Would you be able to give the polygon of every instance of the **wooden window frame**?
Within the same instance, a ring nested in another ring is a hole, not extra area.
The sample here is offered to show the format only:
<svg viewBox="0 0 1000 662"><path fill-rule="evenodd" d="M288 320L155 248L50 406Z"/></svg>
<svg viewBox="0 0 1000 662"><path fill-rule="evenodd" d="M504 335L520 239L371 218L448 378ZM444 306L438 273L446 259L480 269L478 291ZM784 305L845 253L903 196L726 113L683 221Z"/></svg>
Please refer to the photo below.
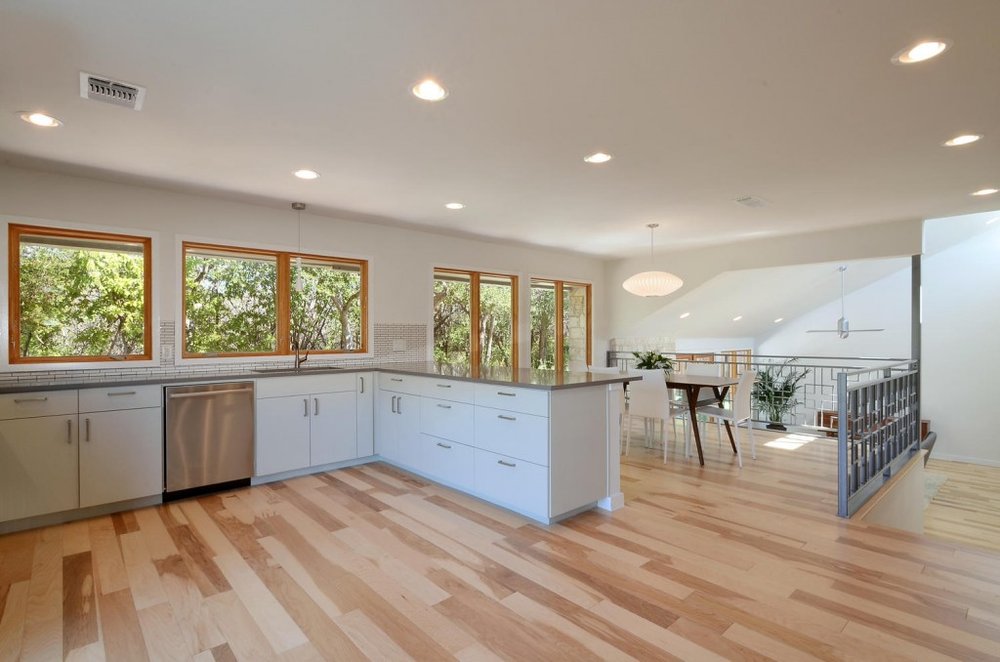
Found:
<svg viewBox="0 0 1000 662"><path fill-rule="evenodd" d="M510 279L511 283L512 346L511 351L511 370L517 370L519 363L518 357L519 353L519 279L517 275L488 271L478 271L444 267L434 267L432 274L433 280L437 280L438 273L468 276L470 281L470 366L477 371L481 367L480 326L480 280L482 276ZM433 287L432 289L432 307L433 305Z"/></svg>
<svg viewBox="0 0 1000 662"><path fill-rule="evenodd" d="M564 356L565 341L563 329L564 311L564 286L579 287L585 288L586 294L586 348L587 366L592 365L593 356L592 351L592 309L593 303L591 283L538 277L532 277L529 285L529 289L537 282L553 283L555 292L555 357L556 361L554 370L562 373L565 369L563 354Z"/></svg>
<svg viewBox="0 0 1000 662"><path fill-rule="evenodd" d="M116 363L143 361L151 361L153 357L152 238L145 236L10 223L8 227L8 315L9 330L8 363L12 365L30 365L76 363ZM20 340L20 248L22 235L41 236L140 244L143 251L144 324L143 343L143 353L124 357L96 356L61 356L21 357Z"/></svg>
<svg viewBox="0 0 1000 662"><path fill-rule="evenodd" d="M277 270L277 279L275 295L276 333L275 351L271 352L246 352L194 353L188 351L186 329L182 328L180 336L182 359L198 359L271 357L294 355L291 345L291 264L295 258L356 266L361 274L361 295L359 299L361 307L361 344L357 350L309 350L309 355L363 355L369 353L370 346L368 293L369 289L369 273L368 260L290 251L284 251L254 248L233 245L188 241L182 242L180 271L181 291L181 321L186 320L186 262L189 250L202 250L231 254L235 257L246 254L275 258Z"/></svg>

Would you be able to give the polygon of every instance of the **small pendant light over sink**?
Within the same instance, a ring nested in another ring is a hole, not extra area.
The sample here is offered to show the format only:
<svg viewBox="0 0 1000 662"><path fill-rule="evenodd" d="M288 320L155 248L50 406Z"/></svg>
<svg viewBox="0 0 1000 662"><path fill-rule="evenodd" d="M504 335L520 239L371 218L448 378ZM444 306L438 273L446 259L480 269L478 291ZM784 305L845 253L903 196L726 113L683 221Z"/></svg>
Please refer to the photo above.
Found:
<svg viewBox="0 0 1000 662"><path fill-rule="evenodd" d="M666 272L653 270L638 273L625 280L622 285L625 290L634 295L645 297L657 297L669 295L683 286L683 280L674 274ZM651 223L646 226L650 228L650 261L652 267L653 259L653 232L659 225L655 223Z"/></svg>

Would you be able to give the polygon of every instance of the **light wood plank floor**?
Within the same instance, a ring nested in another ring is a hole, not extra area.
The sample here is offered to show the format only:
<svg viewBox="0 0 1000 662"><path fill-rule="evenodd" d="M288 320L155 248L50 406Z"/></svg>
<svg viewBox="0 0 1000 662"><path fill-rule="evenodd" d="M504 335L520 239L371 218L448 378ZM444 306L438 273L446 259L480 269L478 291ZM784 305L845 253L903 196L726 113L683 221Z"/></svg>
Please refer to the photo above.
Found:
<svg viewBox="0 0 1000 662"><path fill-rule="evenodd" d="M1000 556L895 531L846 522L834 517L833 443L762 435L758 458L739 472L732 454L713 439L706 443L706 467L673 453L665 466L657 453L634 448L622 468L628 506L613 514L591 511L559 525L545 527L380 464L287 481L128 513L0 537L0 660L106 659L110 660L403 659L435 660L870 659L1000 659Z"/></svg>
<svg viewBox="0 0 1000 662"><path fill-rule="evenodd" d="M925 511L925 533L931 537L958 542L1000 552L1000 468L931 459L926 466L928 471L944 474L947 478Z"/></svg>

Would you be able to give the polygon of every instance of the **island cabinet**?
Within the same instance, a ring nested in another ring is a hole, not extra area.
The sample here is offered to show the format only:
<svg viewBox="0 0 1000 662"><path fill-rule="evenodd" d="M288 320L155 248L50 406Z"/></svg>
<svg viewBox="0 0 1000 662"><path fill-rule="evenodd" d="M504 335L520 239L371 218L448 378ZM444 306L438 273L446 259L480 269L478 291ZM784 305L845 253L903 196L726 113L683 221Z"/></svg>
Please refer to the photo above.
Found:
<svg viewBox="0 0 1000 662"><path fill-rule="evenodd" d="M386 460L428 478L546 523L596 504L607 496L608 438L607 385L554 391L431 376L385 373L379 374L376 438L376 452Z"/></svg>
<svg viewBox="0 0 1000 662"><path fill-rule="evenodd" d="M359 391L362 382L356 374L322 374L271 378L258 380L256 387L256 449L255 472L256 476L265 476L342 462L359 458L358 430L359 426Z"/></svg>

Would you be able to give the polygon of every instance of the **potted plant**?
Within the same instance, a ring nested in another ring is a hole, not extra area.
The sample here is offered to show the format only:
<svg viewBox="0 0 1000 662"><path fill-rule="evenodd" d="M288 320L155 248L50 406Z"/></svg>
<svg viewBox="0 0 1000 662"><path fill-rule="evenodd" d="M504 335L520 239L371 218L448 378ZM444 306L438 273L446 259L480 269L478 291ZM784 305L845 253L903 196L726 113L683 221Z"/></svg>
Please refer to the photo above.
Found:
<svg viewBox="0 0 1000 662"><path fill-rule="evenodd" d="M633 352L633 356L636 360L636 369L649 370L662 369L667 376L674 370L674 361L665 355L654 351L649 352Z"/></svg>
<svg viewBox="0 0 1000 662"><path fill-rule="evenodd" d="M752 389L752 397L759 410L767 414L769 422L767 429L779 430L783 431L787 429L781 422L782 417L799 403L795 398L799 383L810 373L809 369L798 371L789 368L783 375L781 371L794 361L794 359L779 365L769 365L759 373Z"/></svg>

